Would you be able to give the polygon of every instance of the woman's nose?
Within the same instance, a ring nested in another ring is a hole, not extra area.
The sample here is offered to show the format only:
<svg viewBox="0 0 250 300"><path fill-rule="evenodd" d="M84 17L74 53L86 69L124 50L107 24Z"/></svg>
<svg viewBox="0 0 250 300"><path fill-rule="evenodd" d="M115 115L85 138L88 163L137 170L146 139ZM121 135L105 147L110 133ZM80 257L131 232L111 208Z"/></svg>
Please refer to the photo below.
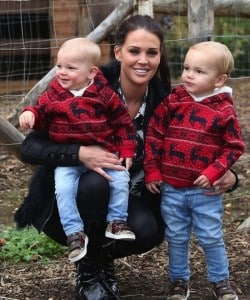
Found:
<svg viewBox="0 0 250 300"><path fill-rule="evenodd" d="M146 54L141 54L139 58L139 62L141 63L145 63L143 64L148 63L148 59Z"/></svg>

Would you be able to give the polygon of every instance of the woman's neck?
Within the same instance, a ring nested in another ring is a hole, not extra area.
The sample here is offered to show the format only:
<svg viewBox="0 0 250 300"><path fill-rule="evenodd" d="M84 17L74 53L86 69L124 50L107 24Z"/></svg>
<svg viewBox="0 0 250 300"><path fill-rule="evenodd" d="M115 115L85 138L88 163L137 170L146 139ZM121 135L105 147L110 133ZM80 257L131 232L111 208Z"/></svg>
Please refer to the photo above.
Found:
<svg viewBox="0 0 250 300"><path fill-rule="evenodd" d="M131 104L140 103L140 104L143 102L145 94L147 90L147 85L142 86L138 85L133 85L130 83L123 82L121 79L121 88L126 101L126 103L128 106L131 102Z"/></svg>
<svg viewBox="0 0 250 300"><path fill-rule="evenodd" d="M121 79L121 87L124 98L124 100L127 106L131 119L134 119L135 117L138 113L141 106L144 101L144 97L147 91L147 85L145 86L136 85L132 85L129 83L123 83Z"/></svg>

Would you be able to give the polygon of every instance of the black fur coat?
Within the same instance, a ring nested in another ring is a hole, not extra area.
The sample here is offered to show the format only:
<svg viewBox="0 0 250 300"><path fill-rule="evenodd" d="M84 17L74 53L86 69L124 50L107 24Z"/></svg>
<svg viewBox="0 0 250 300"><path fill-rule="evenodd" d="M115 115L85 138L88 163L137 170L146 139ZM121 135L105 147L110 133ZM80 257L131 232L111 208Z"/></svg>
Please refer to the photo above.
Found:
<svg viewBox="0 0 250 300"><path fill-rule="evenodd" d="M31 178L30 184L28 193L23 202L14 215L14 219L17 225L17 229L22 229L28 226L34 225L40 233L50 216L52 212L55 201L54 175L54 169L50 167L46 166L40 166Z"/></svg>

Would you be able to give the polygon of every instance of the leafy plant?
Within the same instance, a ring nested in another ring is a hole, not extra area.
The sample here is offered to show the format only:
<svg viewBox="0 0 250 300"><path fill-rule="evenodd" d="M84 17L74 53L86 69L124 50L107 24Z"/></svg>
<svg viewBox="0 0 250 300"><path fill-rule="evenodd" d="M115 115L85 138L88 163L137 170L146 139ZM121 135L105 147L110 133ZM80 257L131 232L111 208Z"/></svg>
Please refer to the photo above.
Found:
<svg viewBox="0 0 250 300"><path fill-rule="evenodd" d="M249 76L250 72L250 68L249 51L250 47L249 34L249 19L245 18L225 17L215 17L214 26L213 39L216 41L221 42L227 45L231 51L233 55L235 63L235 67L231 75L233 77ZM186 16L173 16L173 24L171 28L165 28L165 33L164 40L167 51L171 76L174 79L178 79L182 71L182 68L184 57L189 47L188 34L188 24Z"/></svg>
<svg viewBox="0 0 250 300"><path fill-rule="evenodd" d="M14 264L22 262L28 262L35 261L48 262L57 258L65 254L65 248L52 240L42 233L40 234L33 228L26 229L22 230L17 230L12 228L8 228L0 233L1 244L0 253L0 262L7 262L11 264Z"/></svg>

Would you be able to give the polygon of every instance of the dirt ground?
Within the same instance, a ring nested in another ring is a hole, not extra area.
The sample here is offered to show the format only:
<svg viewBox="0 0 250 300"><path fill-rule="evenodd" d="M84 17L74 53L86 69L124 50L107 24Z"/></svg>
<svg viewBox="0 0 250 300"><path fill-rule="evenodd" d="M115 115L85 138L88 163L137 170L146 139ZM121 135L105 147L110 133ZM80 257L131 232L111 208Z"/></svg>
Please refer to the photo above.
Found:
<svg viewBox="0 0 250 300"><path fill-rule="evenodd" d="M66 257L62 257L60 260L46 265L36 262L11 266L0 260L0 299L25 300L74 300L75 272L74 266L67 261ZM237 292L240 300L250 300L250 264L249 229L237 230L238 226L250 215L250 153L249 146L247 152L234 167L240 178L241 186L233 193L224 196L224 235L227 248L230 266L230 282ZM135 300L166 299L168 290L168 276L167 269L168 263L166 243L148 253L116 260L116 272L120 290L120 298ZM13 215L27 191L28 180L32 172L29 168L25 166L6 150L0 142L0 163L1 167L0 178L0 231L7 225L13 225ZM192 275L190 284L191 292L190 299L213 299L210 286L207 282L204 258L201 248L197 245L197 241L193 238L191 243L190 260ZM249 79L232 83L236 98L236 107L240 116L245 140L249 141L249 127L250 119L248 109L249 105L248 101L250 88Z"/></svg>

